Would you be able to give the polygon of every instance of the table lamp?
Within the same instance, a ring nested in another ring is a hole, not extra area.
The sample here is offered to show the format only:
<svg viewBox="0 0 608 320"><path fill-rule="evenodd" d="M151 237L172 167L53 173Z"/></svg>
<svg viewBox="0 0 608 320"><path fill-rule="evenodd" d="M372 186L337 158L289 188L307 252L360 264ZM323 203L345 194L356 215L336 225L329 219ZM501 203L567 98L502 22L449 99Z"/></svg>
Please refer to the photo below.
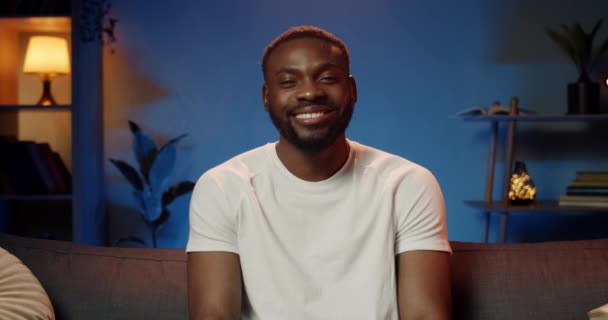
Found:
<svg viewBox="0 0 608 320"><path fill-rule="evenodd" d="M65 38L50 36L32 36L29 40L24 61L23 72L27 74L34 74L40 76L43 83L43 93L37 104L45 106L55 105L56 103L51 93L51 79L58 75L65 75L70 73L70 65L67 40Z"/></svg>

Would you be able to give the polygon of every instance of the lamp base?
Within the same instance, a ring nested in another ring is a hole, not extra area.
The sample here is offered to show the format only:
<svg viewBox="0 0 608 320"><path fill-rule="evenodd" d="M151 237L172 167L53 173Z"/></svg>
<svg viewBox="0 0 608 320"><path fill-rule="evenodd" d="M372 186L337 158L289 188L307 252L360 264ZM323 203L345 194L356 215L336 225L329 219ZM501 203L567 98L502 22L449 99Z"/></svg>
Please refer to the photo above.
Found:
<svg viewBox="0 0 608 320"><path fill-rule="evenodd" d="M38 105L44 106L48 106L55 105L56 103L51 93L51 82L50 77L45 77L42 79L43 83L43 92L37 104Z"/></svg>

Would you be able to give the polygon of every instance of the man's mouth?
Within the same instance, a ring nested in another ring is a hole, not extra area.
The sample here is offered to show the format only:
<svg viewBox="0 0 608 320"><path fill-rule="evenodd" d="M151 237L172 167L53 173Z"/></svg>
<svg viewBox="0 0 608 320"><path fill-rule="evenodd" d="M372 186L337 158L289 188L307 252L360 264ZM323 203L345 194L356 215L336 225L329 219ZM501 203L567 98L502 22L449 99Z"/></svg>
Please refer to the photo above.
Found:
<svg viewBox="0 0 608 320"><path fill-rule="evenodd" d="M313 119L318 118L324 115L327 112L314 112L312 113L301 113L296 115L295 117L298 119Z"/></svg>
<svg viewBox="0 0 608 320"><path fill-rule="evenodd" d="M300 112L293 114L294 120L301 125L307 126L316 125L320 125L332 120L336 115L335 110L331 109L326 109L314 108L317 110L313 110L307 111L301 110Z"/></svg>

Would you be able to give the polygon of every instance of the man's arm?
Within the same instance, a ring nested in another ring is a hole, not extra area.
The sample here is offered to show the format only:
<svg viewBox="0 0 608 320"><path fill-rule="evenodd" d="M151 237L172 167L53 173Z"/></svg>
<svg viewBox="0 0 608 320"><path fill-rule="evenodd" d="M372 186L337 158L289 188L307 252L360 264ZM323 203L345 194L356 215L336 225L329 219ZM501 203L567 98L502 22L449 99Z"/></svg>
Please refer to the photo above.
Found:
<svg viewBox="0 0 608 320"><path fill-rule="evenodd" d="M408 319L451 319L451 289L449 259L449 253L445 252L420 250L403 252L397 256L397 294L400 320Z"/></svg>
<svg viewBox="0 0 608 320"><path fill-rule="evenodd" d="M187 271L188 279L188 293L189 315L189 320L209 320L240 319L242 292L240 260L238 254L227 252L189 252L188 257Z"/></svg>

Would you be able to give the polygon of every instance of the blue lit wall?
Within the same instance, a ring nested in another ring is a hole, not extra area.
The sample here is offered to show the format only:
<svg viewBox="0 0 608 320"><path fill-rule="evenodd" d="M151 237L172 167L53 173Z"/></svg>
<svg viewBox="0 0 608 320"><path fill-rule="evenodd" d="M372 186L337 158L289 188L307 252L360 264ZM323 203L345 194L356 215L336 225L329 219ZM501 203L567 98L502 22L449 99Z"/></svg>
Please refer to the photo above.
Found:
<svg viewBox="0 0 608 320"><path fill-rule="evenodd" d="M608 10L608 1L495 1L473 0L457 1L304 1L292 3L272 0L256 1L140 1L113 1L112 15L119 19L114 55L107 49L104 56L104 133L106 157L125 159L133 163L127 119L134 120L161 142L184 132L191 134L180 146L173 180L195 179L206 170L246 150L277 139L277 134L264 111L260 96L261 86L260 57L265 45L277 35L291 26L311 24L325 28L342 38L351 49L352 71L358 82L359 98L348 135L351 139L383 149L422 164L434 172L443 189L448 209L449 238L460 241L481 241L483 214L464 205L464 199L483 199L489 134L488 124L464 122L451 116L457 112L473 106L489 106L495 99L507 104L511 96L518 96L522 107L545 113L563 113L566 109L566 84L576 79L576 71L544 33L544 27L580 21L587 29ZM586 124L579 124L556 127L545 123L541 126L523 126L519 141L533 140L540 143L534 146L522 146L516 158L525 160L543 198L554 198L563 192L577 170L608 170L608 146L592 142L607 136L606 130L594 128L595 137L585 137ZM513 216L509 231L509 241L534 241L608 236L605 226L608 220L598 215L583 216L535 214ZM136 213L129 185L108 162L105 167L111 241L133 233L146 235ZM167 226L159 233L161 247L184 247L187 239L187 196L170 206L173 214ZM498 231L498 221L492 221L491 239L495 241Z"/></svg>

